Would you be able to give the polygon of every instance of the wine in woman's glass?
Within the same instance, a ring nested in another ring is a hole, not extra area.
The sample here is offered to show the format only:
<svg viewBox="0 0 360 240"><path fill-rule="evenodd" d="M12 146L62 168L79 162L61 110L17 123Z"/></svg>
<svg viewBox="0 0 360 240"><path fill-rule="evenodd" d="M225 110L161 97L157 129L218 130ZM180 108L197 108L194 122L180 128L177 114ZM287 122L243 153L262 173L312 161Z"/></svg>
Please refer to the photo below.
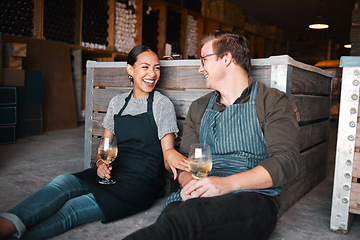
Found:
<svg viewBox="0 0 360 240"><path fill-rule="evenodd" d="M105 163L107 167L115 160L118 152L118 150L115 135L113 138L109 138L101 137L101 138L98 149L98 155L101 160ZM112 184L116 183L116 181L111 179L106 178L104 179L99 181L100 184Z"/></svg>
<svg viewBox="0 0 360 240"><path fill-rule="evenodd" d="M206 177L210 172L212 168L212 159L210 147L208 144L200 143L199 144L195 144L191 145L191 149L189 153L188 162L188 166L190 171L195 178L200 179Z"/></svg>

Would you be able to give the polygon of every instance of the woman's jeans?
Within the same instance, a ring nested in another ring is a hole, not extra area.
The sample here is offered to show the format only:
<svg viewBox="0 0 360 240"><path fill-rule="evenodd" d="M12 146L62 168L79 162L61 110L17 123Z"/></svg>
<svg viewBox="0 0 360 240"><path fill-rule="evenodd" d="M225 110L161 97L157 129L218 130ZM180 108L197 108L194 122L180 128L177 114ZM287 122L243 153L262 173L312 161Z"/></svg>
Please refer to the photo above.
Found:
<svg viewBox="0 0 360 240"><path fill-rule="evenodd" d="M215 240L224 239L229 240L233 239L240 240L250 240L267 239L273 231L277 222L277 215L278 211L276 206L270 197L258 193L246 192L239 192L241 193L229 194L215 197L191 199L183 202L174 202L169 204L164 210L155 223L132 234L124 239L129 240L157 240L161 239L182 240Z"/></svg>
<svg viewBox="0 0 360 240"><path fill-rule="evenodd" d="M12 209L5 213L0 214L0 217L4 217L13 222L17 229L17 237L21 237L21 239L46 239L60 234L76 226L86 223L102 220L104 219L104 215L95 200L93 195L83 181L70 174L64 174L57 177L42 189L23 201Z"/></svg>

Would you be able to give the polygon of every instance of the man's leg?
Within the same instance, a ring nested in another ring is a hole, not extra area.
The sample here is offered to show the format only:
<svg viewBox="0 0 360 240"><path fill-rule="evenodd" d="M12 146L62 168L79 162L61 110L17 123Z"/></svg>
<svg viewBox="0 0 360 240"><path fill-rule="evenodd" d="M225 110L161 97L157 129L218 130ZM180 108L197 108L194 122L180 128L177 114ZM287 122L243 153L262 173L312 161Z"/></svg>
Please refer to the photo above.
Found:
<svg viewBox="0 0 360 240"><path fill-rule="evenodd" d="M188 200L182 203L178 206L166 212L160 216L156 223L138 231L125 238L127 240L134 239L138 240L163 239L181 240L185 239L189 240L194 239L204 239L209 240L214 239L267 239L275 228L277 220L277 209L275 205L269 197L257 193L243 192L242 193L228 194L221 196L209 198L200 198Z"/></svg>

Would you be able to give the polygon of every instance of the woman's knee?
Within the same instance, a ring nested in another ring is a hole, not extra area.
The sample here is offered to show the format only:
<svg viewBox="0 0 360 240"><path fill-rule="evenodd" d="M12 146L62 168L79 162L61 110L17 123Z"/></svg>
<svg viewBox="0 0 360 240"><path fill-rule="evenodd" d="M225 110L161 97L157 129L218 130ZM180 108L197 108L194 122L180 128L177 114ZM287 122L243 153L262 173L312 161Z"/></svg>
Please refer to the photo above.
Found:
<svg viewBox="0 0 360 240"><path fill-rule="evenodd" d="M80 183L80 179L71 174L61 174L53 179L49 184L55 185L58 186L65 186L65 187L77 185Z"/></svg>

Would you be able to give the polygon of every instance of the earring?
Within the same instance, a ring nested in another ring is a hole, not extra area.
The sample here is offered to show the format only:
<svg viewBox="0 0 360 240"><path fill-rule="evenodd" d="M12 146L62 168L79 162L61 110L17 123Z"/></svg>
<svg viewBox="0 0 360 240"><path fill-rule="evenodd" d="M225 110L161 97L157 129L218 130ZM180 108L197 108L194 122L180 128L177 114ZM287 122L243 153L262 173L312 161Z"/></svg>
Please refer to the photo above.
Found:
<svg viewBox="0 0 360 240"><path fill-rule="evenodd" d="M130 75L128 77L132 82L133 77Z"/></svg>

